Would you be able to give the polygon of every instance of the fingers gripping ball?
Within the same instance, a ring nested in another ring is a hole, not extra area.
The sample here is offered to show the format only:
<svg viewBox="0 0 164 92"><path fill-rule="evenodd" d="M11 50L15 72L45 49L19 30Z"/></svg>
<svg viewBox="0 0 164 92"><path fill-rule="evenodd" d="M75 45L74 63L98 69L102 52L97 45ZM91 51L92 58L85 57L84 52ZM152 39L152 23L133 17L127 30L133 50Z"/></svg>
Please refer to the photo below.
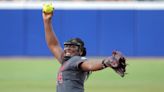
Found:
<svg viewBox="0 0 164 92"><path fill-rule="evenodd" d="M52 4L52 3L48 4L44 4L43 7L43 12L46 13L52 13L54 9L53 5Z"/></svg>

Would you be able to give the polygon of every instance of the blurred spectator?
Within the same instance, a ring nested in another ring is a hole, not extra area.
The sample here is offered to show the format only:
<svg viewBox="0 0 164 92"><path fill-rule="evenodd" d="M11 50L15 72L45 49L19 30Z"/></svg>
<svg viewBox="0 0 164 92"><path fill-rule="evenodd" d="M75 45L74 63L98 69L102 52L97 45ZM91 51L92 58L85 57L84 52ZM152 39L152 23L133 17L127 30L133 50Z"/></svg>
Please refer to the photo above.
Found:
<svg viewBox="0 0 164 92"><path fill-rule="evenodd" d="M135 1L133 0L94 0L97 1Z"/></svg>
<svg viewBox="0 0 164 92"><path fill-rule="evenodd" d="M16 0L0 0L1 1L18 1Z"/></svg>
<svg viewBox="0 0 164 92"><path fill-rule="evenodd" d="M58 1L164 1L164 0L55 0Z"/></svg>
<svg viewBox="0 0 164 92"><path fill-rule="evenodd" d="M0 0L1 1L164 1L164 0Z"/></svg>

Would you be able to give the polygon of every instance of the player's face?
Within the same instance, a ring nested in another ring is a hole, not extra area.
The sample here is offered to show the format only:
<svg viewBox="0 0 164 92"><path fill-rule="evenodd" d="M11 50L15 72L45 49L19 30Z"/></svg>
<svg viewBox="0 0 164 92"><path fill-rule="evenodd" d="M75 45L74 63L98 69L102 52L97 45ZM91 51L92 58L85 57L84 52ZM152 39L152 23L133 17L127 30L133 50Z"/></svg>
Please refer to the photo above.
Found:
<svg viewBox="0 0 164 92"><path fill-rule="evenodd" d="M75 45L64 45L64 55L67 56L75 56L79 55L79 47Z"/></svg>

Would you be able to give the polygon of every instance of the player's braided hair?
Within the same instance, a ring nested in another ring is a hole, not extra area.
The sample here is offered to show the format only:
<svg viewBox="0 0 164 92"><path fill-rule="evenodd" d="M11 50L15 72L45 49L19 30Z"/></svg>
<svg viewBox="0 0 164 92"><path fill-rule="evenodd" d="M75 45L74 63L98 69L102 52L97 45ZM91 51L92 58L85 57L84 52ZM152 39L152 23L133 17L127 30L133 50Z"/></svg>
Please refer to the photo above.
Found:
<svg viewBox="0 0 164 92"><path fill-rule="evenodd" d="M69 40L64 43L64 45L67 44L71 44L79 46L79 50L83 51L82 52L82 55L80 56L86 56L87 52L86 53L86 49L84 45L85 45L83 41L79 38L73 38Z"/></svg>

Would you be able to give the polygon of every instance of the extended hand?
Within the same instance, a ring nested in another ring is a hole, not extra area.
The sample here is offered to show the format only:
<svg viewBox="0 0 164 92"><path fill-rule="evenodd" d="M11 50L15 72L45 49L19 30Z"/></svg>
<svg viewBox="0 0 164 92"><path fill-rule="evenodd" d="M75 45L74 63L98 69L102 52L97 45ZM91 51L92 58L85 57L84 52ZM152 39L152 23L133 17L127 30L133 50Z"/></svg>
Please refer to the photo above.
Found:
<svg viewBox="0 0 164 92"><path fill-rule="evenodd" d="M117 51L113 51L112 56L108 57L109 58L104 59L103 63L105 66L110 67L117 73L122 77L124 77L126 70L126 64L127 66L125 57L122 57L124 56L120 53L122 52Z"/></svg>

